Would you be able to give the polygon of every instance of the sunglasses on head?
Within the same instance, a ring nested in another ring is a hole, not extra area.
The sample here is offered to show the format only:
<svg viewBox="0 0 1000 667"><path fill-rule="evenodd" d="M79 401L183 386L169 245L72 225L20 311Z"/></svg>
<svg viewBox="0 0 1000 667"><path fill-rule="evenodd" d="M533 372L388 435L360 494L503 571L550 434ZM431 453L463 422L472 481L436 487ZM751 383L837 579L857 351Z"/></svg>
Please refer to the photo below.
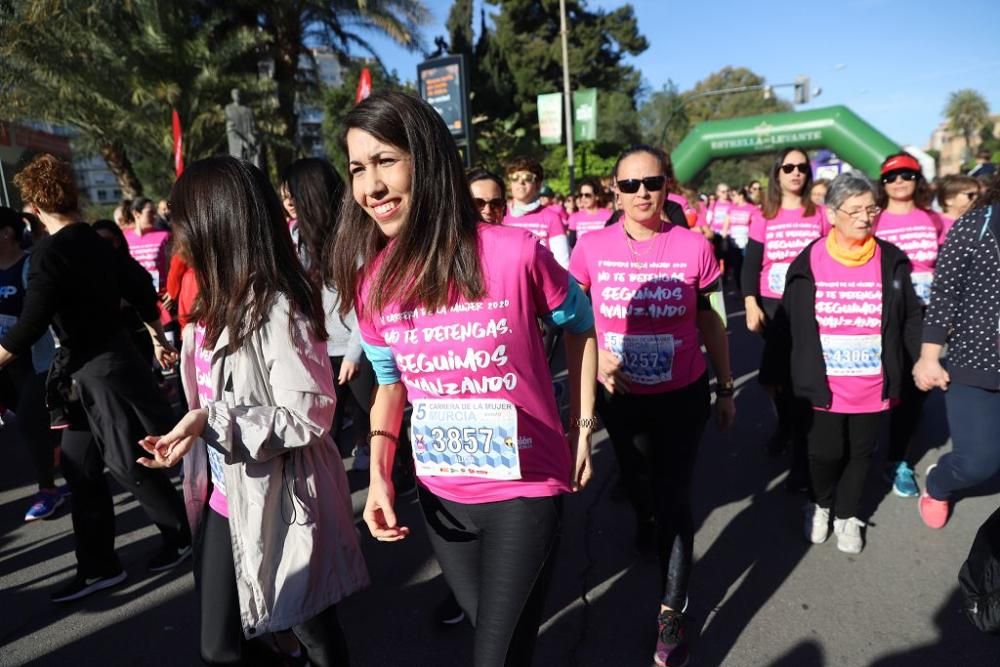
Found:
<svg viewBox="0 0 1000 667"><path fill-rule="evenodd" d="M536 182L536 178L535 174L528 172L518 172L510 175L510 179L512 183L518 183L533 184Z"/></svg>
<svg viewBox="0 0 1000 667"><path fill-rule="evenodd" d="M640 186L644 186L648 192L658 191L662 189L665 183L665 176L652 176L639 179L626 179L617 181L618 190L623 193L629 194L633 194L639 191Z"/></svg>
<svg viewBox="0 0 1000 667"><path fill-rule="evenodd" d="M504 199L498 198L488 199L474 198L473 199L474 204L477 209L481 209L488 206L492 209L499 209L503 207L505 203Z"/></svg>
<svg viewBox="0 0 1000 667"><path fill-rule="evenodd" d="M780 170L786 174L790 174L797 169L800 174L807 175L810 173L810 165L807 163L799 163L797 164L788 163L781 165Z"/></svg>
<svg viewBox="0 0 1000 667"><path fill-rule="evenodd" d="M906 181L913 181L917 179L917 172L907 169L889 171L881 176L881 182L884 184L894 183L900 177Z"/></svg>

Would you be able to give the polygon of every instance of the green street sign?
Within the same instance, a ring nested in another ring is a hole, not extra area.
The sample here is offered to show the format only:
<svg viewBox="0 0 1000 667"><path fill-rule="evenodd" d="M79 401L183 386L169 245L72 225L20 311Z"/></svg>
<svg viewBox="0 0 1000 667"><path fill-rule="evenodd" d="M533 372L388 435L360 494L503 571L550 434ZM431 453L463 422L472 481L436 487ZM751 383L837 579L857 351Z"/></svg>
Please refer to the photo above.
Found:
<svg viewBox="0 0 1000 667"><path fill-rule="evenodd" d="M597 88L592 88L576 90L573 94L574 136L574 141L596 141L597 133Z"/></svg>
<svg viewBox="0 0 1000 667"><path fill-rule="evenodd" d="M540 138L541 144L560 144L563 140L562 93L538 94L537 103Z"/></svg>

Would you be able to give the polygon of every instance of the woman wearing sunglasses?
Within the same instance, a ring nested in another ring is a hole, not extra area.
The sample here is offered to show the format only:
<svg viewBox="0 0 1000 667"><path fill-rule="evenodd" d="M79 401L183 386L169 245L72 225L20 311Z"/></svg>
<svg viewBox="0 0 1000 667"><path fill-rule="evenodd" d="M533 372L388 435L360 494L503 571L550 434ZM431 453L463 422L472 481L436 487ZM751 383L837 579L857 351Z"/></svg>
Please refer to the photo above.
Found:
<svg viewBox="0 0 1000 667"><path fill-rule="evenodd" d="M571 274L592 296L599 346L599 380L602 385L602 414L619 461L621 479L635 510L640 540L650 528L657 533L657 549L664 581L658 619L659 631L654 661L658 665L682 665L688 657L684 623L694 535L691 502L692 474L698 446L710 412L709 380L701 343L705 344L717 375L717 415L720 426L727 429L735 415L726 330L714 307L721 302L720 271L710 243L699 233L664 220L661 213L667 197L664 154L656 148L638 145L619 156L613 172L622 217L617 223L584 236L575 248L570 267Z"/></svg>
<svg viewBox="0 0 1000 667"><path fill-rule="evenodd" d="M483 221L492 224L501 224L506 213L507 198L503 180L495 174L482 168L474 168L467 173L467 178L474 205L479 212Z"/></svg>
<svg viewBox="0 0 1000 667"><path fill-rule="evenodd" d="M929 210L931 193L917 160L907 153L899 153L886 158L881 167L881 187L877 203L883 210L876 222L875 233L877 237L895 245L905 253L912 264L912 282L921 303L926 307L930 300L931 286L939 248L940 225L936 214ZM918 497L919 491L912 466L914 454L909 451L909 444L919 425L922 410L927 394L918 390L910 374L906 374L899 402L891 410L887 475L893 479L893 492L899 497ZM906 356L907 369L913 367L917 357Z"/></svg>
<svg viewBox="0 0 1000 667"><path fill-rule="evenodd" d="M474 207L455 144L439 113L417 97L391 91L374 94L352 109L344 121L343 141L349 158L350 193L344 198L334 267L344 312L355 306L361 325L363 344L380 381L372 411L370 487L363 516L372 535L382 542L396 542L410 533L397 519L391 472L406 400L412 403L411 431L423 512L431 545L448 583L475 628L472 659L475 667L530 664L550 574L553 570L562 513L562 495L585 485L590 477L590 442L593 425L594 382L596 355L592 313L583 292L530 233L505 226L484 224ZM565 329L572 426L567 440L557 407L540 337L530 335L539 316ZM360 272L353 258L363 259Z"/></svg>
<svg viewBox="0 0 1000 667"><path fill-rule="evenodd" d="M541 196L541 186L544 176L543 168L537 161L526 157L517 157L507 165L506 172L511 188L512 203L503 219L503 225L524 229L535 235L543 246L548 248L562 267L567 267L569 260L569 243L561 217L543 204Z"/></svg>
<svg viewBox="0 0 1000 667"><path fill-rule="evenodd" d="M810 243L824 234L826 223L823 213L808 196L812 183L812 172L805 150L789 147L780 152L770 171L768 187L761 215L752 218L744 260L741 279L746 311L746 323L749 330L763 335L765 343L760 369L759 380L774 400L778 421L777 431L768 444L768 452L777 455L791 442L791 470L787 484L790 490L803 490L807 483L805 429L801 419L808 415L807 407L796 401L790 389L788 350L781 345L775 344L770 335L771 326L780 313L786 275L792 261Z"/></svg>
<svg viewBox="0 0 1000 667"><path fill-rule="evenodd" d="M942 211L938 217L942 223L939 238L940 243L943 244L948 233L954 225L955 221L967 212L979 196L980 190L980 182L975 178L963 175L951 175L942 179L939 185L937 199Z"/></svg>
<svg viewBox="0 0 1000 667"><path fill-rule="evenodd" d="M610 212L599 205L600 186L598 180L589 178L582 180L578 187L578 200L580 209L569 217L568 226L571 233L575 235L575 241L579 241L582 236L590 232L602 229L610 216Z"/></svg>

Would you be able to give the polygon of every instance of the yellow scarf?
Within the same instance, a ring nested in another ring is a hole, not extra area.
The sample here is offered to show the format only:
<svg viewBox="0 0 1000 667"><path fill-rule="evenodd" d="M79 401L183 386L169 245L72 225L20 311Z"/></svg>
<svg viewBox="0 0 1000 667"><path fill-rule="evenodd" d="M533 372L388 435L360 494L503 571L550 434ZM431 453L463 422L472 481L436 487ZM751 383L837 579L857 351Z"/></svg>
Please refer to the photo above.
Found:
<svg viewBox="0 0 1000 667"><path fill-rule="evenodd" d="M867 263L874 255L876 247L876 241L874 236L868 238L866 242L861 246L855 249L846 249L839 245L834 237L835 231L831 230L827 237L826 245L828 252L833 259L845 266L851 268L861 266Z"/></svg>

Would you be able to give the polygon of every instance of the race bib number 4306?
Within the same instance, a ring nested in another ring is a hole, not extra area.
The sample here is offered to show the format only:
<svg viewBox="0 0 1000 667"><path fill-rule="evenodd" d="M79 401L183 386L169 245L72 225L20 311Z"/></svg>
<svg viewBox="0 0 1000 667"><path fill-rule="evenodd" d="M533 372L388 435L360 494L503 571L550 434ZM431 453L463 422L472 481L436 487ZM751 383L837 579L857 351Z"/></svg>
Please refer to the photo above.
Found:
<svg viewBox="0 0 1000 667"><path fill-rule="evenodd" d="M882 354L881 334L863 335L839 335L821 334L820 339L828 376L862 376L881 375L882 371L881 355Z"/></svg>
<svg viewBox="0 0 1000 667"><path fill-rule="evenodd" d="M519 458L516 407L510 402L503 399L414 399L411 426L413 452L417 474L423 476L467 476L499 480L521 479Z"/></svg>

